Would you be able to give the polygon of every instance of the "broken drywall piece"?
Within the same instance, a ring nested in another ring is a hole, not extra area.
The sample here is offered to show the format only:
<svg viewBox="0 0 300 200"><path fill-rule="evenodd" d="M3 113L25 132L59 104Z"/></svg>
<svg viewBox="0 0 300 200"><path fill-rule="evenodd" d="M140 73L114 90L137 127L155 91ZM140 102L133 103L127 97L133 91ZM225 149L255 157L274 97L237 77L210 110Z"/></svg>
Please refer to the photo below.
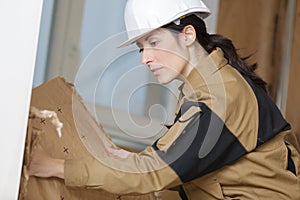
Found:
<svg viewBox="0 0 300 200"><path fill-rule="evenodd" d="M42 110L55 111L58 119L63 125L63 132L61 138L57 137L56 130L51 122L51 118L43 118L43 120L37 117L33 117L29 118L24 159L24 163L20 187L19 200L59 200L63 199L82 200L109 200L116 199L139 200L148 200L157 199L153 193L145 195L134 196L134 195L121 196L109 193L102 190L90 190L79 188L72 188L66 187L63 180L56 178L51 178L47 179L27 176L27 167L30 162L31 151L38 145L42 146L46 153L55 158L65 158L72 159L86 156L92 154L87 147L83 144L82 140L89 140L93 150L103 155L108 153L105 147L117 147L111 141L110 137L104 132L102 126L97 123L87 110L83 104L80 97L76 92L72 84L68 83L63 78L55 78L32 90L31 106ZM47 113L40 113L53 117ZM74 112L77 115L74 117Z"/></svg>

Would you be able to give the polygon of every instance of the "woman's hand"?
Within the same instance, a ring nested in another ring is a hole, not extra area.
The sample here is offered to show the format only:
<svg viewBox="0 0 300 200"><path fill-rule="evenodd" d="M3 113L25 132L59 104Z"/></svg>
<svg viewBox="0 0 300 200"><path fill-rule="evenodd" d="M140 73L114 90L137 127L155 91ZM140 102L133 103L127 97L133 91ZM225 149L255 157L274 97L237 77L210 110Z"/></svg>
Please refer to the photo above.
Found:
<svg viewBox="0 0 300 200"><path fill-rule="evenodd" d="M120 158L126 158L132 153L123 149L116 149L112 147L106 146L106 148L107 152L111 155L116 156Z"/></svg>
<svg viewBox="0 0 300 200"><path fill-rule="evenodd" d="M31 176L35 176L45 178L52 177L56 177L64 179L64 160L60 159L55 159L47 155L47 154L42 148L39 144L33 151L32 157L28 170L28 175Z"/></svg>

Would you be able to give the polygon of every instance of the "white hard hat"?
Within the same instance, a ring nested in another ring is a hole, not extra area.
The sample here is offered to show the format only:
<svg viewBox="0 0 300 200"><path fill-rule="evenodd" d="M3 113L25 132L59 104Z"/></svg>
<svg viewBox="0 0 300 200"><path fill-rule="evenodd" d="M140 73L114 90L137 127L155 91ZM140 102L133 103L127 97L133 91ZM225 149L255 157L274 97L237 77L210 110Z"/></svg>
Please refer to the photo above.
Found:
<svg viewBox="0 0 300 200"><path fill-rule="evenodd" d="M192 13L203 19L207 17L211 12L201 0L128 0L126 5L125 10L124 16L128 40L121 44L120 47L125 46L131 44L147 33L162 26L174 21L181 17Z"/></svg>

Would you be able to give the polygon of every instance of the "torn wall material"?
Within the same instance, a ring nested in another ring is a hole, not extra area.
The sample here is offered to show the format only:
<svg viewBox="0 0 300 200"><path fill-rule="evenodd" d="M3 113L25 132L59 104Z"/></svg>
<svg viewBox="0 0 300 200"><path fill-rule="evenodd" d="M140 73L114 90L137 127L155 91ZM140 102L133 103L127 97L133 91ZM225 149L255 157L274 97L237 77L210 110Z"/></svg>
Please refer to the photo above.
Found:
<svg viewBox="0 0 300 200"><path fill-rule="evenodd" d="M59 120L63 123L62 134L61 138L58 137L56 128L51 122L51 118L31 117L29 119L24 160L24 164L20 189L19 199L22 200L63 200L71 199L74 200L90 200L97 199L107 200L116 199L149 200L158 198L154 193L144 195L132 196L134 195L121 196L100 190L90 190L78 188L70 188L65 186L63 180L56 178L52 178L46 179L26 176L26 168L30 162L30 154L36 145L40 144L49 155L56 158L68 159L84 157L90 154L81 141L87 137L94 137L95 144L92 145L97 147L97 151L107 155L104 145L116 147L111 141L108 135L104 132L102 128L90 114L83 104L80 97L76 92L72 84L67 83L63 78L56 78L32 90L31 106L41 110L55 111ZM75 108L81 119L76 119L76 124L73 114Z"/></svg>

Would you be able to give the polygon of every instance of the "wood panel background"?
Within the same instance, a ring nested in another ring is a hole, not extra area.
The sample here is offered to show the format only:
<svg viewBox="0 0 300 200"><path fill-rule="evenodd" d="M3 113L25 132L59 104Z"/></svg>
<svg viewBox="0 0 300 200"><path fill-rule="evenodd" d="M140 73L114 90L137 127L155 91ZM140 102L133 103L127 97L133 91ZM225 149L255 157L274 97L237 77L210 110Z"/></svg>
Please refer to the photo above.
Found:
<svg viewBox="0 0 300 200"><path fill-rule="evenodd" d="M270 96L275 100L279 67L281 60L281 52L282 36L284 28L284 24L286 8L286 0L220 0L219 13L217 29L217 33L225 36L231 39L236 48L239 55L244 57L252 55L248 60L249 65L250 64L258 63L257 73L269 84L267 85Z"/></svg>
<svg viewBox="0 0 300 200"><path fill-rule="evenodd" d="M297 135L297 136L300 143L300 77L299 79L300 73L300 64L299 60L300 56L300 1L298 0L296 2L296 11L294 27L293 40L293 44L291 58L290 74L289 79L288 95L287 98L286 116L288 120L291 124Z"/></svg>

